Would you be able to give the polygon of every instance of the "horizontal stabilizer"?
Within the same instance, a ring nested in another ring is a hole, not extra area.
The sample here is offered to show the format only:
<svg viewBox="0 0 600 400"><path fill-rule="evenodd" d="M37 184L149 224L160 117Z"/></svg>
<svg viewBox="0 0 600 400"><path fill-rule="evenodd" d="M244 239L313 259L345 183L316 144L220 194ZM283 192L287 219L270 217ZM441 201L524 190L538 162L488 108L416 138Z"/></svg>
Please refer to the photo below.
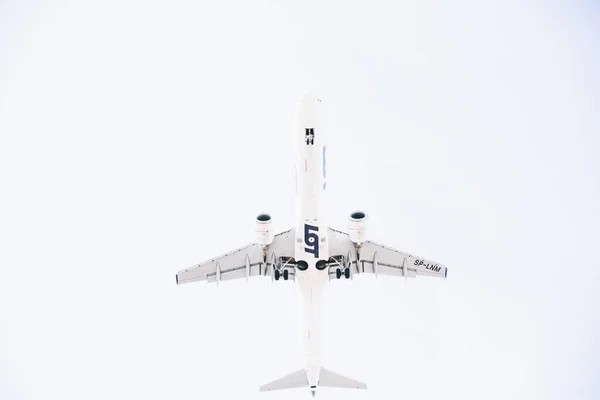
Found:
<svg viewBox="0 0 600 400"><path fill-rule="evenodd" d="M319 386L330 387L346 388L363 389L367 389L367 385L365 383L343 376L336 373L328 370L324 368L321 368L319 379Z"/></svg>
<svg viewBox="0 0 600 400"><path fill-rule="evenodd" d="M259 391L269 391L287 389L304 387L308 387L308 380L306 372L303 368L290 374L271 382L264 385L260 387Z"/></svg>

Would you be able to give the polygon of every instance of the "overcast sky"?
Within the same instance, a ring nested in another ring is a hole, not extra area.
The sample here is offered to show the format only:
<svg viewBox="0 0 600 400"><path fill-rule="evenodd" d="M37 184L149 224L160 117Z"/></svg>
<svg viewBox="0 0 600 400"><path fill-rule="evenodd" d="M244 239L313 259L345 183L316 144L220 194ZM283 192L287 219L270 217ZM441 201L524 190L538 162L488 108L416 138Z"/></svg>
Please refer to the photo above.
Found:
<svg viewBox="0 0 600 400"><path fill-rule="evenodd" d="M322 97L328 132L328 189L331 226L345 230L350 211L360 208L369 214L371 239L443 263L450 269L446 280L360 276L353 281L331 282L325 304L324 366L368 383L367 392L322 388L317 396L329 399L596 399L600 397L600 294L600 264L596 251L600 242L600 116L600 9L594 1L388 1L355 2L315 1L59 1L4 1L0 2L0 399L306 399L308 389L259 394L257 387L300 367L295 285L264 280L176 286L176 271L254 241L253 220L259 212L271 212L278 232L294 223L294 179L291 132L296 100L310 88Z"/></svg>

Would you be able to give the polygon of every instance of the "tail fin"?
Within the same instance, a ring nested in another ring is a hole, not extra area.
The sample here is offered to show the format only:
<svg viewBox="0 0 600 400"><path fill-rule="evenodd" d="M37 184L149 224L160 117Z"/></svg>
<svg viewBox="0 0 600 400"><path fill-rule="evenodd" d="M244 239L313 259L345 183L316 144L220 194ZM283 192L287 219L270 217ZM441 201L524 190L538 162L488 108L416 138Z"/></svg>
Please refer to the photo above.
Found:
<svg viewBox="0 0 600 400"><path fill-rule="evenodd" d="M308 377L305 369L301 369L264 385L260 387L259 391L270 391L297 388L309 387ZM367 385L364 383L338 374L321 367L319 377L318 386L343 388L362 389L367 389ZM311 386L310 389L314 397L316 386Z"/></svg>
<svg viewBox="0 0 600 400"><path fill-rule="evenodd" d="M363 389L367 389L367 385L365 383L343 376L336 373L328 370L324 368L321 368L319 379L319 386L330 387L346 388Z"/></svg>
<svg viewBox="0 0 600 400"><path fill-rule="evenodd" d="M300 369L290 374L271 382L264 385L260 387L259 391L267 391L287 389L304 387L308 387L308 380L307 375L305 369Z"/></svg>

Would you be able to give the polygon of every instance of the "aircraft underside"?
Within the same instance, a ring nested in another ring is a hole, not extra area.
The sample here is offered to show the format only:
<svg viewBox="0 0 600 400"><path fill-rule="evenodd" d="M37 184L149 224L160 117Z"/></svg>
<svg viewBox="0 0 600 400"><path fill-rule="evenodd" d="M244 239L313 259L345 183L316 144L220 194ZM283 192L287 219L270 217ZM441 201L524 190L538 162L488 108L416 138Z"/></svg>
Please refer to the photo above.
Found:
<svg viewBox="0 0 600 400"><path fill-rule="evenodd" d="M362 211L354 211L350 213L346 232L332 228L325 223L326 210L322 208L327 185L325 132L320 130L321 123L319 109L321 101L313 95L307 93L299 103L296 124L294 132L296 183L296 224L288 230L274 234L272 217L268 214L260 214L255 221L255 241L246 246L179 271L176 276L177 285L200 281L218 284L223 281L263 276L270 278L274 282L297 282L303 297L302 306L303 317L302 336L303 353L302 368L260 387L260 391L267 391L307 387L313 396L319 386L345 388L366 389L366 384L325 369L321 364L321 348L322 326L321 322L322 294L331 279L351 281L356 275L369 274L401 277L405 279L423 276L447 278L447 269L445 265L367 240L368 215Z"/></svg>

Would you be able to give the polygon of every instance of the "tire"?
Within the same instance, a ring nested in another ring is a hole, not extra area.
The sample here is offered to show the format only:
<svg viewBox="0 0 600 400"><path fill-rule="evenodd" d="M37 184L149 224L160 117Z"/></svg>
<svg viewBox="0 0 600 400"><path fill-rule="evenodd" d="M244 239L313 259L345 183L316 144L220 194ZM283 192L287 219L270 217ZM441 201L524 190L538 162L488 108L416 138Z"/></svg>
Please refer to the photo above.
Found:
<svg viewBox="0 0 600 400"><path fill-rule="evenodd" d="M278 281L280 277L280 271L277 269L275 269L274 273L274 277L276 281Z"/></svg>
<svg viewBox="0 0 600 400"><path fill-rule="evenodd" d="M336 278L339 279L341 278L341 271L338 267L336 270Z"/></svg>
<svg viewBox="0 0 600 400"><path fill-rule="evenodd" d="M301 271L306 271L308 268L308 263L306 261L300 260L298 261L297 262L297 268Z"/></svg>
<svg viewBox="0 0 600 400"><path fill-rule="evenodd" d="M283 272L283 277L285 281L286 279L286 282L289 278L289 272L286 268Z"/></svg>
<svg viewBox="0 0 600 400"><path fill-rule="evenodd" d="M348 268L347 267L344 271L344 275L346 279L350 279L350 269Z"/></svg>

